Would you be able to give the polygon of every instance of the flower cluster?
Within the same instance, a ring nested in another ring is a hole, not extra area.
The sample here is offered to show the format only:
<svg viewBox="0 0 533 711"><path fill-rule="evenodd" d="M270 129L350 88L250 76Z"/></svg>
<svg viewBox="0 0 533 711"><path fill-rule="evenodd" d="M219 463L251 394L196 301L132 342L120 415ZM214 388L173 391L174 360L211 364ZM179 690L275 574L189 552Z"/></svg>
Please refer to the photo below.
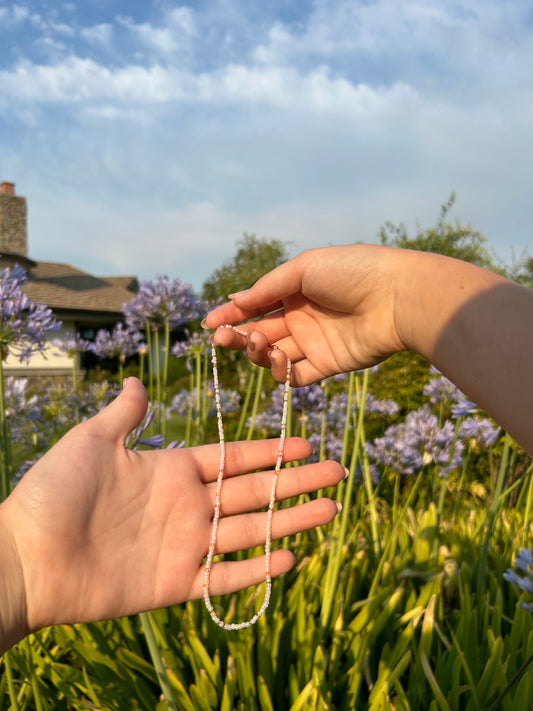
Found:
<svg viewBox="0 0 533 711"><path fill-rule="evenodd" d="M515 567L522 571L526 575L518 575L511 567L503 574L503 578L508 582L516 585L523 591L533 596L533 557L530 549L524 548L519 551L514 562ZM533 612L533 606L525 602L520 602L521 606L525 609Z"/></svg>
<svg viewBox="0 0 533 711"><path fill-rule="evenodd" d="M449 419L441 427L436 415L430 411L429 406L425 405L420 409L410 412L403 423L389 426L382 437L376 438L373 443L366 443L366 450L369 457L377 463L392 468L395 472L412 475L430 463L436 464L442 477L460 465L464 449L464 443L455 437L455 427Z"/></svg>
<svg viewBox="0 0 533 711"><path fill-rule="evenodd" d="M65 336L62 338L57 338L52 341L52 345L59 353L54 353L54 355L65 354L72 358L78 353L82 353L91 350L91 344L88 340L84 339L78 334L74 336Z"/></svg>
<svg viewBox="0 0 533 711"><path fill-rule="evenodd" d="M185 357L186 359L187 370L191 370L191 360L196 357L208 352L210 346L209 337L209 333L204 331L200 333L196 332L190 335L187 329L185 331L186 339L175 343L171 351L173 356L177 358Z"/></svg>
<svg viewBox="0 0 533 711"><path fill-rule="evenodd" d="M183 417L190 413L194 419L197 415L196 408L196 397L194 393L186 389L181 389L172 399L169 408L170 412ZM224 414L234 412L240 407L241 399L238 392L220 387L219 392L221 407L221 412ZM201 403L204 399L205 394L208 399L207 417L211 417L215 415L216 411L214 392L214 385L211 379L202 388Z"/></svg>
<svg viewBox="0 0 533 711"><path fill-rule="evenodd" d="M94 344L91 345L91 349L99 358L118 358L123 364L127 358L137 353L144 345L142 341L142 335L139 331L132 328L125 328L123 324L120 322L114 326L112 333L105 329L100 329L97 333Z"/></svg>
<svg viewBox="0 0 533 711"><path fill-rule="evenodd" d="M123 305L122 309L129 327L136 330L140 330L146 327L147 321L153 331L163 328L167 323L171 331L202 316L202 302L195 295L191 286L183 283L178 279L170 280L168 276L162 276L158 275L154 281L146 280L141 282L138 293L130 302Z"/></svg>
<svg viewBox="0 0 533 711"><path fill-rule="evenodd" d="M41 410L38 395L30 393L29 380L25 378L7 377L4 384L5 415L9 422L11 441L36 442L39 425Z"/></svg>
<svg viewBox="0 0 533 711"><path fill-rule="evenodd" d="M312 444L315 453L311 459L315 459L323 435L326 456L333 459L340 459L344 446L344 433L347 415L352 419L357 408L357 403L352 402L351 411L347 414L348 403L348 396L346 392L335 392L332 396L327 395L326 380L318 384L313 384L299 388L293 388L291 392L291 407L294 425L298 426ZM278 434L280 427L284 385L280 385L272 391L271 404L268 409L256 415L254 422L254 428L266 435ZM365 402L365 412L387 417L395 416L399 410L398 404L392 400L379 400L368 393ZM338 381L345 378L336 376L330 380ZM252 424L249 418L247 426Z"/></svg>
<svg viewBox="0 0 533 711"><path fill-rule="evenodd" d="M6 268L0 272L0 355L2 360L6 359L9 353L13 353L23 362L28 362L32 355L39 352L44 353L47 346L47 333L58 330L62 324L53 317L52 310L40 304L36 304L25 294L23 287L27 280L26 271L16 264L13 268Z"/></svg>
<svg viewBox="0 0 533 711"><path fill-rule="evenodd" d="M430 372L433 377L424 387L423 392L430 402L419 409L408 413L404 422L389 426L383 435L366 444L366 453L372 461L373 474L376 474L376 465L388 467L399 473L413 475L429 464L435 465L443 477L461 466L466 446L478 445L488 447L495 442L500 433L500 428L494 425L492 421L481 415L478 407L473 403L449 380L433 367ZM451 417L442 422L430 408L430 404L448 411Z"/></svg>

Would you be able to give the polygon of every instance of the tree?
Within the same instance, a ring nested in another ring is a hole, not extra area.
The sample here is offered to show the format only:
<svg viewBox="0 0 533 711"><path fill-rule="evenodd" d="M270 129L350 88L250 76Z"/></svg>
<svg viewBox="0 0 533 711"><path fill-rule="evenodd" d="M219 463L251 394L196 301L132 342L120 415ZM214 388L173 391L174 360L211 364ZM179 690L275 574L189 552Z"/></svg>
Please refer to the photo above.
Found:
<svg viewBox="0 0 533 711"><path fill-rule="evenodd" d="M221 299L226 299L228 294L234 292L249 288L258 278L288 259L287 247L281 241L274 239L258 238L254 235L244 233L243 237L236 242L237 250L235 256L213 272L203 285L202 294L203 298L211 302Z"/></svg>
<svg viewBox="0 0 533 711"><path fill-rule="evenodd" d="M458 219L453 223L445 221L455 202L455 192L452 192L447 202L442 205L439 219L434 227L423 229L419 227L415 236L410 238L403 222L398 225L388 222L380 229L379 234L382 244L392 246L441 254L460 259L496 271L502 271L496 267L490 252L485 245L487 238L467 225L462 225Z"/></svg>
<svg viewBox="0 0 533 711"><path fill-rule="evenodd" d="M504 275L522 285L533 289L533 258L525 248L517 258L513 251L511 265L507 266L503 271Z"/></svg>

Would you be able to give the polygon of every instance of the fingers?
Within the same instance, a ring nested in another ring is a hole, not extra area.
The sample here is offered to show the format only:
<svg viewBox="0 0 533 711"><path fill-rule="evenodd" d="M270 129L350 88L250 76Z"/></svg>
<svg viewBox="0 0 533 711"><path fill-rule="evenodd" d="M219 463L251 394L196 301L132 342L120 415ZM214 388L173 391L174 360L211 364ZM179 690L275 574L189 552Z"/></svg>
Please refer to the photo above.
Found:
<svg viewBox="0 0 533 711"><path fill-rule="evenodd" d="M129 377L124 382L123 390L113 402L89 421L95 426L105 428L106 435L113 439L122 440L136 427L142 422L147 410L147 398L145 389L140 380L134 377Z"/></svg>
<svg viewBox="0 0 533 711"><path fill-rule="evenodd" d="M218 307L210 312L204 321L204 325L208 328L215 329L221 325L228 323L236 324L264 315L282 308L284 298L300 292L302 287L302 279L305 269L305 253L277 267L259 279L250 289L229 295L231 302Z"/></svg>
<svg viewBox="0 0 533 711"><path fill-rule="evenodd" d="M265 581L265 556L263 555L248 560L236 562L230 561L216 562L211 569L210 590L211 595L217 596L235 592ZM293 554L286 550L272 551L271 560L271 575L275 577L287 572L293 567L296 560ZM203 567L201 572L198 576L193 592L193 596L199 598L203 593Z"/></svg>
<svg viewBox="0 0 533 711"><path fill-rule="evenodd" d="M259 313L266 313L273 310L287 296L300 292L302 287L302 276L304 271L302 261L302 254L277 267L259 279L250 289L230 295L235 307L249 311L255 310Z"/></svg>
<svg viewBox="0 0 533 711"><path fill-rule="evenodd" d="M277 459L279 448L279 439L266 439L225 443L225 477L229 478L262 469L273 467ZM191 448L188 451L197 465L200 477L205 482L214 482L218 476L220 452L218 444L210 444ZM289 462L307 458L311 454L312 448L307 440L297 437L290 437L285 440L284 451L284 462ZM172 456L170 450L168 456Z"/></svg>
<svg viewBox="0 0 533 711"><path fill-rule="evenodd" d="M334 461L323 462L282 469L279 476L277 485L276 500L280 501L331 486L335 486L345 478L346 471L340 464ZM273 471L245 475L229 479L223 483L221 498L221 507L223 516L233 515L262 508L268 504L270 500ZM214 483L208 486L214 506L215 501L216 485Z"/></svg>
<svg viewBox="0 0 533 711"><path fill-rule="evenodd" d="M264 334L254 330L248 338L247 352L249 357L255 364L270 369L272 375L276 381L283 383L286 377L287 357L291 359L291 386L296 387L302 387L319 381L332 374L319 370L296 346L292 339L282 339L277 342L274 349L270 346Z"/></svg>
<svg viewBox="0 0 533 711"><path fill-rule="evenodd" d="M230 301L214 309L206 316L202 323L203 328L215 329L228 323L233 324L241 323L282 308L282 304L279 300L262 308L251 308L253 309L239 308L234 301Z"/></svg>
<svg viewBox="0 0 533 711"><path fill-rule="evenodd" d="M326 498L321 498L289 508L274 511L272 518L272 540L277 540L286 536L291 536L306 530L327 524L332 521L339 511L338 503ZM224 554L264 545L267 520L267 512L231 516L220 520L215 554Z"/></svg>

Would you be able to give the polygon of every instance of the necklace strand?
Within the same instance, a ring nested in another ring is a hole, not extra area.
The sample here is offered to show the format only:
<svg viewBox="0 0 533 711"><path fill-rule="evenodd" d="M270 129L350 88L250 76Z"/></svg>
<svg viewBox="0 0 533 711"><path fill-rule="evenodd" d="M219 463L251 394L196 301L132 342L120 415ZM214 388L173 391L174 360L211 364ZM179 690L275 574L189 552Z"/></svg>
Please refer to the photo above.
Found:
<svg viewBox="0 0 533 711"><path fill-rule="evenodd" d="M272 586L270 561L271 561L272 520L276 498L277 483L283 461L286 430L289 393L290 389L291 363L287 357L287 365L284 389L279 448L274 472L271 485L270 498L267 513L265 552L265 569L266 585L263 603L256 613L249 620L238 623L225 623L215 612L210 596L210 575L212 567L221 510L221 494L225 468L225 444L220 395L216 349L213 343L211 349L211 359L213 371L214 391L219 440L219 449L220 453L214 511L210 543L205 565L203 593L205 605L214 623L223 629L228 631L244 629L253 625L264 613L269 605ZM241 335L248 336L246 332L226 323L224 327L232 330Z"/></svg>

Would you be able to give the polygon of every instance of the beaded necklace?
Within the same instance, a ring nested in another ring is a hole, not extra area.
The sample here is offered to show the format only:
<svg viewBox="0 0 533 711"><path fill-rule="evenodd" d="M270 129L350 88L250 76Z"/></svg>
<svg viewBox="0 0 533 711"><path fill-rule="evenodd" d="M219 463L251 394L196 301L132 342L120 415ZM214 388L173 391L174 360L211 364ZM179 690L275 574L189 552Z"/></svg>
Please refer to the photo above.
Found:
<svg viewBox="0 0 533 711"><path fill-rule="evenodd" d="M210 576L216 543L221 507L221 493L225 467L225 442L221 406L216 349L213 343L211 349L211 359L213 371L214 390L219 440L219 449L220 453L215 504L210 543L205 565L203 593L205 605L214 623L223 629L228 631L244 629L253 625L265 613L270 601L272 584L270 567L271 553L272 519L276 495L277 483L283 459L286 430L291 371L291 363L288 358L284 390L279 448L273 477L267 514L265 553L265 565L266 587L263 603L259 609L249 620L238 623L225 623L215 612L210 597ZM232 330L241 335L248 336L247 332L239 329L227 323L224 327Z"/></svg>

